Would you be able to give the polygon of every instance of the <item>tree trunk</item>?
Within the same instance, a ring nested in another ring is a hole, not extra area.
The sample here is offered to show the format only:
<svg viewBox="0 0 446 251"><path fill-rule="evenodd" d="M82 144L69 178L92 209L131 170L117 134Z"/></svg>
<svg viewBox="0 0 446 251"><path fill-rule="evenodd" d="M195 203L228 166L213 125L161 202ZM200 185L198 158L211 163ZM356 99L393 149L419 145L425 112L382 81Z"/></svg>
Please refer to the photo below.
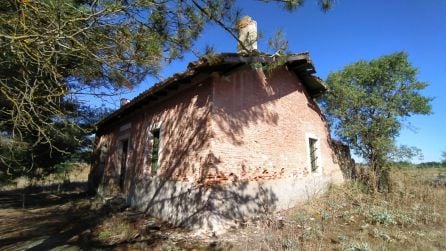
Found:
<svg viewBox="0 0 446 251"><path fill-rule="evenodd" d="M374 192L379 192L379 187L381 176L381 171L379 167L375 164L372 166L373 174L371 174L371 183L370 181L371 190Z"/></svg>
<svg viewBox="0 0 446 251"><path fill-rule="evenodd" d="M380 164L375 163L373 167L373 178L371 184L373 186L371 190L379 192L384 192L388 191L389 183L389 177L388 170L384 169L383 165L378 165Z"/></svg>

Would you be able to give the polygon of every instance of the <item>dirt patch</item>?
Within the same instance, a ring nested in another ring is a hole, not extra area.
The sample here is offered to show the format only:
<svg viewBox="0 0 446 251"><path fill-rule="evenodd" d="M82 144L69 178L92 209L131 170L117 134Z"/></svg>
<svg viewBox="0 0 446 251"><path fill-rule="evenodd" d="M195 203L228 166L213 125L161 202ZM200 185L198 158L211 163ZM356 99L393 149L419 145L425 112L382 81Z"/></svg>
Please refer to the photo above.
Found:
<svg viewBox="0 0 446 251"><path fill-rule="evenodd" d="M25 249L36 250L46 250L66 244L76 245L83 247L88 244L83 242L71 242L72 237L89 230L92 226L96 225L104 214L100 209L93 208L89 199L84 193L72 192L53 194L46 192L27 194L26 199L25 208L22 208L22 196L14 191L0 193L0 199L2 202L0 209L0 245L3 250L21 250Z"/></svg>
<svg viewBox="0 0 446 251"><path fill-rule="evenodd" d="M101 200L76 189L59 193L50 192L48 188L44 189L39 188L32 191L17 190L5 191L0 192L0 250L7 250L100 250L163 250L167 249L184 250L207 250L214 245L211 240L202 240L198 237L190 237L191 233L182 229L175 228L160 221L128 208L122 211L125 207L118 206L105 203ZM25 194L25 203L23 203L23 194Z"/></svg>

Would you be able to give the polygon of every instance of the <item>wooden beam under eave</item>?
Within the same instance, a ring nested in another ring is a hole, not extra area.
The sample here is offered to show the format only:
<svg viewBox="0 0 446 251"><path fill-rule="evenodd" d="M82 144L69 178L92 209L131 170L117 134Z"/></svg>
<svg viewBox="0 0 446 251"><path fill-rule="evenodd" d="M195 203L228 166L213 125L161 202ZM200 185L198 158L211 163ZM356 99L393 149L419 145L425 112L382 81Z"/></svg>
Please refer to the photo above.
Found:
<svg viewBox="0 0 446 251"><path fill-rule="evenodd" d="M168 92L166 91L159 91L153 94L154 95L157 97L163 97L168 95Z"/></svg>
<svg viewBox="0 0 446 251"><path fill-rule="evenodd" d="M176 83L171 85L165 88L168 90L177 90L179 88L180 84L181 83Z"/></svg>

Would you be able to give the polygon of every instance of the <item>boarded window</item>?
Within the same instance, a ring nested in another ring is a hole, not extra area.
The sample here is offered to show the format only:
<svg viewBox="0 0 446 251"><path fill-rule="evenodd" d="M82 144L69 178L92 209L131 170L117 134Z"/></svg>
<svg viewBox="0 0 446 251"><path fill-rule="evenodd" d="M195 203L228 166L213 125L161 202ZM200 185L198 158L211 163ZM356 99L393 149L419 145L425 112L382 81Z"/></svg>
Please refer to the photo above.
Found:
<svg viewBox="0 0 446 251"><path fill-rule="evenodd" d="M157 172L159 165L159 158L160 138L160 129L156 129L151 131L152 135L152 142L151 161L151 173L154 174Z"/></svg>
<svg viewBox="0 0 446 251"><path fill-rule="evenodd" d="M317 147L317 139L311 138L309 138L310 157L311 165L311 170L312 172L316 172L318 168L318 164Z"/></svg>

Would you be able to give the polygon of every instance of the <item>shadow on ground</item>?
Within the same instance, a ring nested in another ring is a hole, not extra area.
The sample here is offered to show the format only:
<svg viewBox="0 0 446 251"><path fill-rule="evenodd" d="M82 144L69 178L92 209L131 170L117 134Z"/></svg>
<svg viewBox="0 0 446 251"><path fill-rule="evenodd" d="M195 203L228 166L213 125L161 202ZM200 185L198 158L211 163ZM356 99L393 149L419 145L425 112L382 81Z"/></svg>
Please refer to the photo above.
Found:
<svg viewBox="0 0 446 251"><path fill-rule="evenodd" d="M0 192L0 250L105 250L161 250L165 247L180 247L188 249L192 245L197 250L219 250L214 243L192 243L187 239L188 233L183 230L173 228L155 219L146 216L142 213L129 210L122 211L123 207L116 207L108 203L103 204L101 200L96 197L92 197L84 192L85 183L65 185L62 190L55 187L37 187L30 189L19 189ZM104 225L117 218L134 226L132 230L137 233L127 238L121 238L118 242L112 238L101 239L100 235L105 229ZM22 202L25 196L25 203Z"/></svg>
<svg viewBox="0 0 446 251"><path fill-rule="evenodd" d="M33 188L4 191L0 192L0 249L5 250L46 250L69 243L81 247L85 247L89 243L82 243L81 234L88 232L90 228L96 225L106 213L103 207L97 208L92 207L92 198L88 197L86 193L82 192L82 188L86 184L78 183L65 186L65 191L59 193L51 192L55 190L50 187L37 187Z"/></svg>

